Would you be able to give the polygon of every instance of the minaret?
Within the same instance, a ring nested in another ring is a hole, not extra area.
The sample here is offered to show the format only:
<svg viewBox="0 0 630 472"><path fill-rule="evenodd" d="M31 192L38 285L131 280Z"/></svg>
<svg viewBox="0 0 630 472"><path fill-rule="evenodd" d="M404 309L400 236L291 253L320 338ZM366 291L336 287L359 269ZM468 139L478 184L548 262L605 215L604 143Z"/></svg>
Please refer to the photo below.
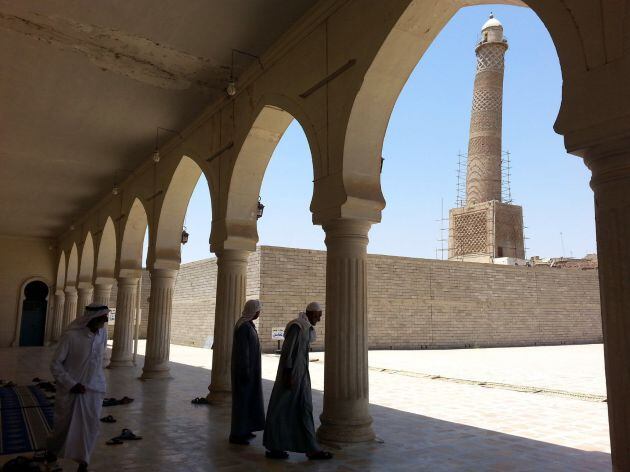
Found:
<svg viewBox="0 0 630 472"><path fill-rule="evenodd" d="M487 22L482 26L480 39L475 48L477 62L472 104L466 178L466 200L464 208L451 209L449 217L449 260L484 262L496 262L498 258L505 262L504 258L521 259L525 258L524 249L522 207L502 202L501 162L502 152L502 103L505 54L508 48L502 24L491 14Z"/></svg>
<svg viewBox="0 0 630 472"><path fill-rule="evenodd" d="M477 64L473 95L468 152L466 190L466 201L468 205L496 200L501 201L502 106L504 67L504 57L509 45L503 34L503 25L491 14L489 19L482 27L481 38L476 47Z"/></svg>

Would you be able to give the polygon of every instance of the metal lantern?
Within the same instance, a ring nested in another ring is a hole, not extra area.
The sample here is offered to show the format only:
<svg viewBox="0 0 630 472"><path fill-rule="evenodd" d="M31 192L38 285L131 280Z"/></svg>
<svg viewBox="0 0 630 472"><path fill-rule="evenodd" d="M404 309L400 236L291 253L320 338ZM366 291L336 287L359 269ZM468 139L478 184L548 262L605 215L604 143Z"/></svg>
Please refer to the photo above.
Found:
<svg viewBox="0 0 630 472"><path fill-rule="evenodd" d="M181 238L181 244L185 244L187 243L189 238L189 234L186 230L185 227L182 231Z"/></svg>
<svg viewBox="0 0 630 472"><path fill-rule="evenodd" d="M264 209L265 207L261 202L260 196L257 205L257 219L260 219L263 215Z"/></svg>

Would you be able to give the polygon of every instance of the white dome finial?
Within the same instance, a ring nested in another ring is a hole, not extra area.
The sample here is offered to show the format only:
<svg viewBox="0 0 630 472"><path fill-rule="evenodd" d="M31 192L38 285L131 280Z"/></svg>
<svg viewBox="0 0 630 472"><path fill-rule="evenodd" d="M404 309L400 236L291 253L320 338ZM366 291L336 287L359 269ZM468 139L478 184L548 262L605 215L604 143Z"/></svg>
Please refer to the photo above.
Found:
<svg viewBox="0 0 630 472"><path fill-rule="evenodd" d="M482 27L482 31L484 30L492 27L503 28L503 27L500 21L491 13L488 20L486 21Z"/></svg>

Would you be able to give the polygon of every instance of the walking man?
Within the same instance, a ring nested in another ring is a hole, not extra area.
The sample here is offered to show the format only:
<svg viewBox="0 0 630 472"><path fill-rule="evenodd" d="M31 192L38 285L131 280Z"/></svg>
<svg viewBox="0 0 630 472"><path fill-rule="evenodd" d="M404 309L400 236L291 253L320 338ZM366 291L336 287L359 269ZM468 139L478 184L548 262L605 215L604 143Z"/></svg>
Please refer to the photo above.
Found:
<svg viewBox="0 0 630 472"><path fill-rule="evenodd" d="M274 459L288 459L288 451L305 453L310 460L332 459L332 454L320 448L315 436L310 376L309 371L309 348L316 336L314 326L321 320L322 310L318 303L312 302L307 307L305 311L287 325L276 378L269 404L263 442L267 450L266 457Z"/></svg>
<svg viewBox="0 0 630 472"><path fill-rule="evenodd" d="M264 404L262 390L261 367L261 350L257 331L253 321L260 317L261 305L260 300L248 300L245 304L241 317L236 323L234 328L231 363L232 403L231 431L229 441L234 444L249 445L249 440L256 436L253 432L264 430L265 421Z"/></svg>
<svg viewBox="0 0 630 472"><path fill-rule="evenodd" d="M78 472L86 471L99 430L99 419L102 407L103 398L106 392L106 383L102 364L107 341L107 331L104 327L108 320L109 307L93 303L85 307L84 315L71 323L62 334L51 362L50 369L56 381L57 388L54 415L54 430L48 439L47 450L47 462L56 462L58 456L73 460L79 463Z"/></svg>

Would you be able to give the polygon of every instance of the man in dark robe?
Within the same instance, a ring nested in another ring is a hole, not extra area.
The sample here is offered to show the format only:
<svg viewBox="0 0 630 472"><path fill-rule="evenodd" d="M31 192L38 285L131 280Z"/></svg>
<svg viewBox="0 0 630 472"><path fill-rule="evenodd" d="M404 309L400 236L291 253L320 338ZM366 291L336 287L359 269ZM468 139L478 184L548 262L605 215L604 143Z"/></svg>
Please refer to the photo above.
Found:
<svg viewBox="0 0 630 472"><path fill-rule="evenodd" d="M305 453L309 459L331 459L333 454L322 450L316 440L313 416L312 396L309 369L309 352L310 344L316 337L314 326L321 320L322 310L318 303L314 302L307 306L306 310L288 324L285 330L285 338L282 348L276 379L269 404L263 442L267 450L266 457L274 459L288 459L288 451Z"/></svg>
<svg viewBox="0 0 630 472"><path fill-rule="evenodd" d="M241 317L237 322L234 328L231 363L232 401L232 413L231 430L229 441L234 444L249 445L249 440L255 437L254 431L264 430L265 422L264 404L262 390L261 367L261 350L257 331L253 321L260 317L261 305L260 300L248 300L245 305Z"/></svg>

